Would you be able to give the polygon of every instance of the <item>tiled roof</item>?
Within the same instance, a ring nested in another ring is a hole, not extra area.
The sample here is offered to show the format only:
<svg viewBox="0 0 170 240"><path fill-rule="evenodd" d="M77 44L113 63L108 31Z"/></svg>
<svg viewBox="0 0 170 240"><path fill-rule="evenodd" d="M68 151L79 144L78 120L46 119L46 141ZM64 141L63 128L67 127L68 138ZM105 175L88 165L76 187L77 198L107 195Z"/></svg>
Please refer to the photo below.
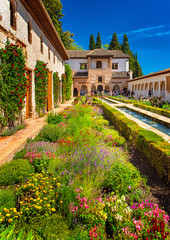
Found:
<svg viewBox="0 0 170 240"><path fill-rule="evenodd" d="M130 56L119 50L108 50L109 52L113 54L114 58L130 58Z"/></svg>
<svg viewBox="0 0 170 240"><path fill-rule="evenodd" d="M105 57L122 58L130 58L130 56L126 54L121 51L117 50L112 50L100 49L97 49L93 50L67 50L68 54L70 58L87 58L88 56L91 57Z"/></svg>
<svg viewBox="0 0 170 240"><path fill-rule="evenodd" d="M67 50L68 54L70 58L87 58L87 54L91 52L91 50Z"/></svg>
<svg viewBox="0 0 170 240"><path fill-rule="evenodd" d="M126 72L122 72L124 71L120 72L122 71L116 71L112 72L112 78L130 78L129 74Z"/></svg>
<svg viewBox="0 0 170 240"><path fill-rule="evenodd" d="M143 79L150 77L159 75L163 74L170 73L170 68L160 71L152 73L139 77L133 79L128 81L129 82Z"/></svg>
<svg viewBox="0 0 170 240"><path fill-rule="evenodd" d="M45 7L42 1L43 0L20 0L23 5L32 16L33 18L41 28L44 33L45 33L49 40L52 44L63 59L64 60L68 60L69 58L68 54L59 36Z"/></svg>
<svg viewBox="0 0 170 240"><path fill-rule="evenodd" d="M109 50L103 49L94 49L96 50L92 50L89 54L88 52L87 56L93 57L96 56L94 57L98 56L96 57L101 56L113 57L113 54L108 51Z"/></svg>
<svg viewBox="0 0 170 240"><path fill-rule="evenodd" d="M76 72L74 75L74 77L88 77L88 72Z"/></svg>

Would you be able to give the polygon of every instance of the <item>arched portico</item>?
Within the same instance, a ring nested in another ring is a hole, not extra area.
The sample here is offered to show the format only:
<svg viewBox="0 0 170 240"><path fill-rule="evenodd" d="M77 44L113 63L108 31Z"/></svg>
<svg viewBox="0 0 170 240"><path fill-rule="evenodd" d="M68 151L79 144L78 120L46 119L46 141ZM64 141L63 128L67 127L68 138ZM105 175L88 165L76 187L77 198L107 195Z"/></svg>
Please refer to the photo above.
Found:
<svg viewBox="0 0 170 240"><path fill-rule="evenodd" d="M97 91L102 92L103 90L103 86L102 85L98 85Z"/></svg>
<svg viewBox="0 0 170 240"><path fill-rule="evenodd" d="M80 95L84 95L88 94L88 90L86 85L83 85L81 86Z"/></svg>
<svg viewBox="0 0 170 240"><path fill-rule="evenodd" d="M120 86L118 85L114 85L113 90L114 91L116 96L120 94Z"/></svg>

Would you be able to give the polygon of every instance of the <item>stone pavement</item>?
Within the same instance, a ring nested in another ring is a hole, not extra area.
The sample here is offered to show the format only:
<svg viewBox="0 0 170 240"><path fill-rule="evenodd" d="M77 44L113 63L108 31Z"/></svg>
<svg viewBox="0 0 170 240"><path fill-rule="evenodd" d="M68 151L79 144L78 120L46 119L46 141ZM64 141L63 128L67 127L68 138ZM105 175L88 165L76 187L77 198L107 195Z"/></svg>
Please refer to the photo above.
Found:
<svg viewBox="0 0 170 240"><path fill-rule="evenodd" d="M3 163L8 162L14 158L15 153L23 149L28 139L32 139L33 138L39 133L42 128L46 123L45 119L46 117L45 116L40 118L34 119L28 119L25 121L27 125L25 129L20 130L16 133L13 135L5 137L0 137L0 165L5 164ZM73 103L73 98L72 100L68 101L64 104L62 104L57 108L53 110L53 111L58 113L64 110L66 107L71 106L72 101Z"/></svg>

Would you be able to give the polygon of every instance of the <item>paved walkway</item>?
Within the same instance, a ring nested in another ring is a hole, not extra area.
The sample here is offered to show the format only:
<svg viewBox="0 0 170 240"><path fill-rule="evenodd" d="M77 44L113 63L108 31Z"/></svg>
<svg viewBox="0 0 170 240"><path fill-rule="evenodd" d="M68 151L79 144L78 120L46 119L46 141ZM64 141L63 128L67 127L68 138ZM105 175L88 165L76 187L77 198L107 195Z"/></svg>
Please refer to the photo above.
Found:
<svg viewBox="0 0 170 240"><path fill-rule="evenodd" d="M26 144L28 139L32 139L33 138L39 133L42 128L46 123L45 120L45 115L44 117L35 119L27 119L26 121L27 125L26 128L19 131L13 135L12 136L4 137L0 137L0 165L5 164L3 163L8 162L13 159L14 156L16 152L17 152L24 148L25 144ZM58 113L64 110L67 107L72 105L70 104L74 101L73 100L69 100L71 101L68 101L64 104L62 104L57 108L53 110L53 111Z"/></svg>
<svg viewBox="0 0 170 240"><path fill-rule="evenodd" d="M145 129L152 131L164 138L169 144L170 142L170 136L167 135L155 128L147 124L132 116L125 112L121 111L121 108L116 108L120 106L125 106L131 109L136 111L147 115L151 117L156 119L161 122L165 122L167 126L170 126L170 119L168 117L162 116L158 114L152 112L139 108L133 106L133 104L129 104L114 100L107 98L106 99L111 103L109 105L122 113L130 119L136 122L137 124Z"/></svg>

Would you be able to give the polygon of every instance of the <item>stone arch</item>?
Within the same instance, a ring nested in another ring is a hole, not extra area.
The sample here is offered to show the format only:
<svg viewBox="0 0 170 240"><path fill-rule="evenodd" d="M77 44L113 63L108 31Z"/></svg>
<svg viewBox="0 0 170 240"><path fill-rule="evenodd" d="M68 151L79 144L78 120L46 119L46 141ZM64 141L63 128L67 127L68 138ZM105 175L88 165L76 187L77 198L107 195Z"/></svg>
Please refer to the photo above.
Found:
<svg viewBox="0 0 170 240"><path fill-rule="evenodd" d="M86 85L83 85L81 86L80 95L84 95L88 94L88 90Z"/></svg>
<svg viewBox="0 0 170 240"><path fill-rule="evenodd" d="M115 92L116 96L120 94L120 86L118 85L114 85L113 90Z"/></svg>
<svg viewBox="0 0 170 240"><path fill-rule="evenodd" d="M146 83L145 86L145 91L148 91L148 83Z"/></svg>
<svg viewBox="0 0 170 240"><path fill-rule="evenodd" d="M165 97L165 81L162 81L160 84L160 97L161 95L164 99Z"/></svg>
<svg viewBox="0 0 170 240"><path fill-rule="evenodd" d="M103 90L103 86L102 85L98 85L97 90L97 91L102 92Z"/></svg>
<svg viewBox="0 0 170 240"><path fill-rule="evenodd" d="M96 86L94 85L91 86L91 91L96 92Z"/></svg>
<svg viewBox="0 0 170 240"><path fill-rule="evenodd" d="M16 7L14 2L12 1L10 1L10 24L13 29L16 30Z"/></svg>
<svg viewBox="0 0 170 240"><path fill-rule="evenodd" d="M107 84L105 87L105 92L109 93L109 86Z"/></svg>
<svg viewBox="0 0 170 240"><path fill-rule="evenodd" d="M73 96L76 97L78 96L78 89L76 88L74 88Z"/></svg>
<svg viewBox="0 0 170 240"><path fill-rule="evenodd" d="M102 61L97 61L96 64L96 68L102 68Z"/></svg>

